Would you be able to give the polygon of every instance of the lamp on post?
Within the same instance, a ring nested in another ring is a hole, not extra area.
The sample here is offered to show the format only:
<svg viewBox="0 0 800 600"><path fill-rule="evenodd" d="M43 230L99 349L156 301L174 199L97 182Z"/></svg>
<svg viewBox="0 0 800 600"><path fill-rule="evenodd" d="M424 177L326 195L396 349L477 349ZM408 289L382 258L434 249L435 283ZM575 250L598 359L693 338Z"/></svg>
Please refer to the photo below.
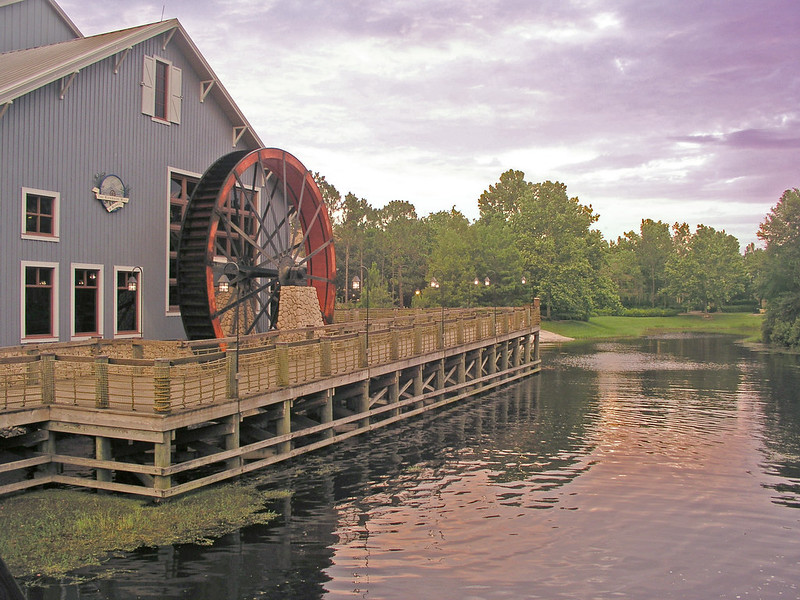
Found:
<svg viewBox="0 0 800 600"><path fill-rule="evenodd" d="M473 282L474 285L476 290L480 283L479 279L476 277ZM472 306L471 297L472 299L472 288L470 288L469 303L469 308L473 307Z"/></svg>
<svg viewBox="0 0 800 600"><path fill-rule="evenodd" d="M134 266L131 270L127 278L126 283L127 290L133 293L134 329L138 330L139 334L143 336L143 325L141 321L140 287L140 278L143 272L142 266Z"/></svg>
<svg viewBox="0 0 800 600"><path fill-rule="evenodd" d="M441 347L444 348L444 318L445 320L444 313L443 293L440 291L439 296L441 311ZM440 284L434 276L430 283L430 287L439 290L440 288Z"/></svg>
<svg viewBox="0 0 800 600"><path fill-rule="evenodd" d="M529 319L532 323L533 315L534 291L533 286L533 282L531 281L530 303L529 306ZM525 286L528 281L525 275L522 275L521 280L522 285Z"/></svg>
<svg viewBox="0 0 800 600"><path fill-rule="evenodd" d="M363 276L363 287L366 291L365 299L366 305L366 334L365 341L367 352L369 352L369 288L367 278L368 271L364 265L361 265L359 271ZM362 288L362 281L358 274L352 279L352 288L355 293L358 293Z"/></svg>
<svg viewBox="0 0 800 600"><path fill-rule="evenodd" d="M236 340L237 360L236 370L238 374L238 354L240 339L240 276L241 272L237 263L233 262L227 262L224 267L223 272L217 283L217 290L222 293L229 292L232 285L236 290L236 310L234 313L234 324Z"/></svg>
<svg viewBox="0 0 800 600"><path fill-rule="evenodd" d="M495 302L493 302L493 325L494 333L496 336L497 330L497 307ZM492 284L490 279L487 275L484 280L484 284L487 288Z"/></svg>
<svg viewBox="0 0 800 600"><path fill-rule="evenodd" d="M139 282L139 277L142 273L142 268L138 266L134 266L131 270L126 282L128 291L132 291L133 292L137 291Z"/></svg>

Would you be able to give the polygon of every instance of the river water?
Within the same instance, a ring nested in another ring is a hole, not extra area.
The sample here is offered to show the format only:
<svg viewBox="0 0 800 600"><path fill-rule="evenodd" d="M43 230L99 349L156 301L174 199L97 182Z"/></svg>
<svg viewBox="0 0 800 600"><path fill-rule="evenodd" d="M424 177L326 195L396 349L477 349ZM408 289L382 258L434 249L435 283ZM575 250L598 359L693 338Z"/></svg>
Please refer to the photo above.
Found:
<svg viewBox="0 0 800 600"><path fill-rule="evenodd" d="M282 516L269 525L248 527L206 546L187 545L140 550L107 563L116 573L107 579L27 589L29 598L188 599L520 599L679 599L800 598L800 362L797 357L750 350L725 337L674 335L631 341L558 346L544 349L542 374L446 410L375 433L277 469L268 487L292 489L293 497L275 504Z"/></svg>

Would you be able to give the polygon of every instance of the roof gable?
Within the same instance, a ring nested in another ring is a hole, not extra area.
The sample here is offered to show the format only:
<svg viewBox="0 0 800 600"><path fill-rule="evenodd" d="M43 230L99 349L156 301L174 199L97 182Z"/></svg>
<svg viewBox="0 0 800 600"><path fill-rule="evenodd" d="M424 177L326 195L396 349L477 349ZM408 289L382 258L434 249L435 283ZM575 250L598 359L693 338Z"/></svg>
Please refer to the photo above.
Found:
<svg viewBox="0 0 800 600"><path fill-rule="evenodd" d="M0 52L6 52L62 42L72 39L83 37L80 31L77 27L54 0L0 0Z"/></svg>

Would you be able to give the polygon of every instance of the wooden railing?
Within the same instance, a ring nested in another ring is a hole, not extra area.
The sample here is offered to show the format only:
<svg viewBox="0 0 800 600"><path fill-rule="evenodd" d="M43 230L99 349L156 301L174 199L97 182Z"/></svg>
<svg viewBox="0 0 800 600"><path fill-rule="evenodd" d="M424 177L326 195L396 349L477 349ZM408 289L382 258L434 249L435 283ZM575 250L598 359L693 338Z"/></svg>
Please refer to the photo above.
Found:
<svg viewBox="0 0 800 600"><path fill-rule="evenodd" d="M539 325L539 307L538 302L521 308L476 309L370 312L370 321L366 322L366 310L337 311L337 323L325 327L286 331L273 331L258 335L200 342L115 341L101 340L71 344L51 344L0 349L0 411L55 404L133 411L150 411L161 414L251 396L272 390L334 376L532 328Z"/></svg>

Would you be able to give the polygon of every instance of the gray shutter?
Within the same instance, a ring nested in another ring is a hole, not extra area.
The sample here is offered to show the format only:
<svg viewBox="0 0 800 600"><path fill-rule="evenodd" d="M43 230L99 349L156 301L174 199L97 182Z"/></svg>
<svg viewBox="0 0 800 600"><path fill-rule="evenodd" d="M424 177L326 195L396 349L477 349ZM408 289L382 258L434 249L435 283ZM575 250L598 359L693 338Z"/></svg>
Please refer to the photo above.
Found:
<svg viewBox="0 0 800 600"><path fill-rule="evenodd" d="M168 117L169 121L179 125L181 121L182 83L182 72L180 68L171 66L169 80L169 100Z"/></svg>
<svg viewBox="0 0 800 600"><path fill-rule="evenodd" d="M141 81L142 91L142 113L153 117L155 113L155 58L151 56L145 56L143 64L142 83Z"/></svg>

